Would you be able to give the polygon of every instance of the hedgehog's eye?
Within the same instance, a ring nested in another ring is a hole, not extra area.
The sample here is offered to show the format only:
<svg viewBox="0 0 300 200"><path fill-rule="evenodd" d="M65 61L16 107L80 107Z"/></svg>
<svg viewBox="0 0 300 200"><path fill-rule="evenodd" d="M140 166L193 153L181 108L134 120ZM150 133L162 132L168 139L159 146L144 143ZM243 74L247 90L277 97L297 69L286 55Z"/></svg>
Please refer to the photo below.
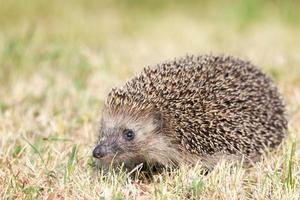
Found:
<svg viewBox="0 0 300 200"><path fill-rule="evenodd" d="M134 140L135 135L133 131L129 129L125 129L127 130L124 130L123 135L124 139L128 141L132 140L133 138Z"/></svg>

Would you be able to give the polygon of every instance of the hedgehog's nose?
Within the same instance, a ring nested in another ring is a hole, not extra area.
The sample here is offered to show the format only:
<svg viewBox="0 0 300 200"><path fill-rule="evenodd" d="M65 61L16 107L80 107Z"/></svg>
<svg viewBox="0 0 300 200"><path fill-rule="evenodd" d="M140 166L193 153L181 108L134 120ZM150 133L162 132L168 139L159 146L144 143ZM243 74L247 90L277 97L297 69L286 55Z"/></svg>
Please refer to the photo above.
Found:
<svg viewBox="0 0 300 200"><path fill-rule="evenodd" d="M97 145L93 151L93 157L98 158L103 158L107 153L106 154L106 149L101 145Z"/></svg>

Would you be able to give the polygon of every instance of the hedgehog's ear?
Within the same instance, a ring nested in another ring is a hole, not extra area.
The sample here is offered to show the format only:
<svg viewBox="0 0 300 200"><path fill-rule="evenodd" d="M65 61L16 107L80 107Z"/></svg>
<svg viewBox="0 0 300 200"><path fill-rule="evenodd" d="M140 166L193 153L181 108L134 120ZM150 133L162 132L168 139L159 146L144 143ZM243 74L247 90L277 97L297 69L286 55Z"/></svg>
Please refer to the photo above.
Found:
<svg viewBox="0 0 300 200"><path fill-rule="evenodd" d="M158 130L162 130L164 126L164 120L161 112L157 111L153 112L154 125L155 124L157 126Z"/></svg>

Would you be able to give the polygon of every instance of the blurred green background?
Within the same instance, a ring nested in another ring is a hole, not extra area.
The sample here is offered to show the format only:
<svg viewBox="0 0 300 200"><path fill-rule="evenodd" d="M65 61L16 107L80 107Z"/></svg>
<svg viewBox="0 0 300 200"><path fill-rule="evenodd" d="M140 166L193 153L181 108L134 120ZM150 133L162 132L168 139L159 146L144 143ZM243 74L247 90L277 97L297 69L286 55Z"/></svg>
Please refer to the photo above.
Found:
<svg viewBox="0 0 300 200"><path fill-rule="evenodd" d="M32 76L37 75L55 82L58 72L71 79L77 89L85 89L89 84L90 76L97 75L103 81L107 76L109 80L103 82L108 87L114 86L114 81L125 79L146 65L187 54L218 53L229 54L251 60L269 70L276 78L283 73L287 73L283 66L289 66L289 72L298 70L300 47L299 43L300 27L300 1L292 0L249 0L199 1L169 0L165 1L155 0L113 0L109 1L85 0L46 1L34 0L12 0L8 1L0 0L0 73L1 87L15 84L17 80L29 80Z"/></svg>

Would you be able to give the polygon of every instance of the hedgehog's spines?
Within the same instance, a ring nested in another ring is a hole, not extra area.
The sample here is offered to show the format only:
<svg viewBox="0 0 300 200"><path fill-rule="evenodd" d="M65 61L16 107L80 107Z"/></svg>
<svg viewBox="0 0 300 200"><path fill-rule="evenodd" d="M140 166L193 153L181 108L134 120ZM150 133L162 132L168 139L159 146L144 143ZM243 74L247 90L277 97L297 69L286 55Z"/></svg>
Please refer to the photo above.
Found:
<svg viewBox="0 0 300 200"><path fill-rule="evenodd" d="M275 147L281 142L286 133L287 125L284 106L276 88L270 79L261 72L248 61L245 61L228 56L217 56L207 55L199 56L187 55L186 57L164 62L152 67L145 67L141 74L128 81L122 88L114 89L110 92L107 102L109 108L122 111L137 112L147 109L154 109L160 112L164 118L164 122L170 130L167 130L168 134L172 134L185 149L192 154L205 155L212 155L222 152L226 154L242 154L246 155L259 154L267 147Z"/></svg>

